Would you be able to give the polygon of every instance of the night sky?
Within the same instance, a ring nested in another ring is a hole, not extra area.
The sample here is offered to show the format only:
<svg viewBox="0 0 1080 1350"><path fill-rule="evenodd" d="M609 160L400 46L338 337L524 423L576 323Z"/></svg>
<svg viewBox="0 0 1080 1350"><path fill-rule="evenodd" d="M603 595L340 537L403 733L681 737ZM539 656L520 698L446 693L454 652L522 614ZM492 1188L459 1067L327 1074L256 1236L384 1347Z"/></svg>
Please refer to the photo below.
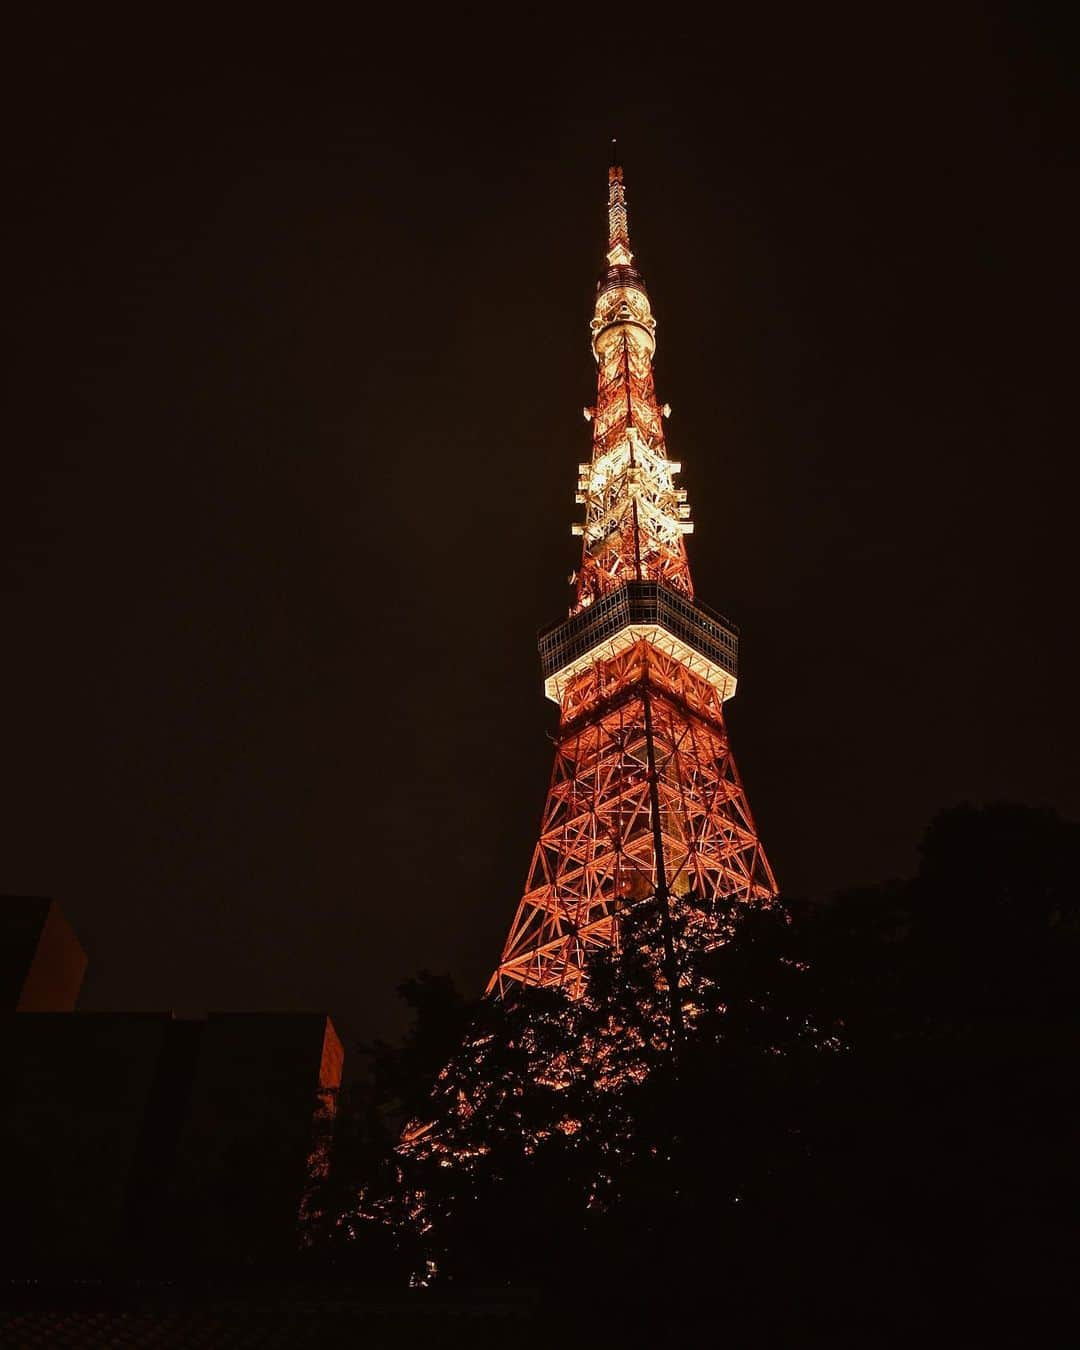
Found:
<svg viewBox="0 0 1080 1350"><path fill-rule="evenodd" d="M581 410L596 394L586 326L603 257L608 139L620 137L634 247L658 317L657 387L697 524L689 545L699 596L741 624L744 660L729 723L752 806L784 890L814 894L907 871L924 823L945 804L1008 798L1080 814L1076 726L1075 238L1069 47L1026 9L958 5L921 15L872 7L747 21L715 8L705 29L669 10L451 10L436 24L405 8L343 28L296 10L283 28L173 30L170 19L19 34L6 99L7 316L16 339L5 434L2 890L58 898L91 955L83 1008L327 1008L349 1041L398 1031L397 981L427 965L478 991L495 962L521 890L550 770L555 710L542 696L534 634L569 604L576 467L590 446Z"/></svg>

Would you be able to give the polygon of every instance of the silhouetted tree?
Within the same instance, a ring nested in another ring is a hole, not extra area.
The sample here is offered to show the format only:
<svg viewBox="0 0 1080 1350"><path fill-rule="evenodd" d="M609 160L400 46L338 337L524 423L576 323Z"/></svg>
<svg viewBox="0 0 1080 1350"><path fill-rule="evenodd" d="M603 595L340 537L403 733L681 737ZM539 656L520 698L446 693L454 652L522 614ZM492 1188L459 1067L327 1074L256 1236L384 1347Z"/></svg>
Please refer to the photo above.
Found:
<svg viewBox="0 0 1080 1350"><path fill-rule="evenodd" d="M418 1022L400 1053L379 1047L381 1095L428 1127L362 1186L362 1212L417 1238L413 1254L434 1262L441 1278L541 1286L566 1297L567 1270L588 1271L583 1287L630 1299L644 1289L680 1298L723 1299L730 1316L768 1306L789 1328L839 1309L925 1322L943 1304L973 1308L988 1283L1027 1299L1037 1285L1070 1279L1078 1199L1076 1052L1080 1045L1080 828L1048 811L1003 805L954 808L931 822L914 877L839 893L824 902L708 906L686 895L673 905L683 1035L674 1038L658 910L646 901L623 912L621 947L593 958L586 997L572 1003L554 990L527 990L469 1007L443 984L410 989ZM449 1046L447 1007L459 1019Z"/></svg>

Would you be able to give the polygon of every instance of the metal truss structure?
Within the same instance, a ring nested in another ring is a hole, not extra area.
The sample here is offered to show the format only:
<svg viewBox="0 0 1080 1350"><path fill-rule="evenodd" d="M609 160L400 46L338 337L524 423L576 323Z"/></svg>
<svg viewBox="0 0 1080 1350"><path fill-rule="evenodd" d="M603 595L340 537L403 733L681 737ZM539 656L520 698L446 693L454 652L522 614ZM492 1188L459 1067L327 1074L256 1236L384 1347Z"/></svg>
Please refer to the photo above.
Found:
<svg viewBox="0 0 1080 1350"><path fill-rule="evenodd" d="M722 708L736 688L738 635L733 624L695 600L684 536L692 531L685 491L674 486L681 466L667 457L662 421L671 409L657 405L652 372L656 326L642 276L632 264L622 168L609 170L607 270L599 283L591 333L598 370L597 406L584 410L593 427L592 461L579 466L577 502L584 507L585 520L571 528L584 542L570 617L540 634L546 694L561 706L554 769L526 888L488 991L502 994L517 983L562 987L572 998L582 994L590 950L620 941L619 910L648 900L668 907L689 894L706 917L713 900L768 900L777 891L732 754ZM703 918L701 941L711 941Z"/></svg>

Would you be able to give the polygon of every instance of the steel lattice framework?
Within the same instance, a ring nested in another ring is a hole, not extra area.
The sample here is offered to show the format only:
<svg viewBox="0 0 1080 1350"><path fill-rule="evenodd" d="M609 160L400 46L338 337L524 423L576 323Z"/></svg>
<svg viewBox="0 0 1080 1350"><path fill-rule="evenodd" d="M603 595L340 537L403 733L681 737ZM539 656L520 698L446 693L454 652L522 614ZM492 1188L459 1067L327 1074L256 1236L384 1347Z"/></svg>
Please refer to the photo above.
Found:
<svg viewBox="0 0 1080 1350"><path fill-rule="evenodd" d="M561 706L554 769L526 887L489 990L502 994L516 982L560 986L574 998L582 992L589 949L619 942L619 909L652 899L666 906L693 894L704 917L714 899L768 900L777 889L733 758L722 705L736 690L738 634L733 624L695 600L684 536L692 531L685 491L674 486L681 465L668 458L662 424L670 409L657 404L652 373L656 326L642 276L632 264L622 168L609 170L607 268L599 283L591 334L599 374L596 406L585 410L593 429L592 460L579 466L577 501L586 518L571 528L584 542L570 617L540 634L546 694Z"/></svg>

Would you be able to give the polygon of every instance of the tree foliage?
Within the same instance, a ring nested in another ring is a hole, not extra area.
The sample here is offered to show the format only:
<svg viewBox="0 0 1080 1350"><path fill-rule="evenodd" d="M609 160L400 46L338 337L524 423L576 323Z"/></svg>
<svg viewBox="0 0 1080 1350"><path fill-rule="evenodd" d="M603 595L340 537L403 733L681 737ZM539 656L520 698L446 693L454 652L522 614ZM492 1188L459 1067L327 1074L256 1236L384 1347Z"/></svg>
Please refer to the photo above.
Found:
<svg viewBox="0 0 1080 1350"><path fill-rule="evenodd" d="M1076 1122L1075 1053L1080 1044L1080 828L1047 811L998 805L944 812L927 829L915 877L839 893L825 902L706 907L690 896L672 905L684 1034L674 1037L657 908L644 902L624 913L621 946L593 959L586 996L573 1004L556 991L522 989L512 998L466 1006L446 984L426 975L404 987L418 1018L402 1050L375 1047L373 1084L363 1108L386 1121L408 1115L423 1125L403 1148L359 1150L339 1192L359 1195L338 1231L391 1233L402 1262L446 1282L518 1284L563 1291L569 1269L629 1296L646 1288L689 1299L724 1297L734 1309L768 1297L772 1309L822 1309L833 1297L871 1311L902 1285L906 1314L926 1313L967 1279L1023 1290L1065 1268L1074 1250L1069 1229L1080 1187L1072 1140Z"/></svg>

